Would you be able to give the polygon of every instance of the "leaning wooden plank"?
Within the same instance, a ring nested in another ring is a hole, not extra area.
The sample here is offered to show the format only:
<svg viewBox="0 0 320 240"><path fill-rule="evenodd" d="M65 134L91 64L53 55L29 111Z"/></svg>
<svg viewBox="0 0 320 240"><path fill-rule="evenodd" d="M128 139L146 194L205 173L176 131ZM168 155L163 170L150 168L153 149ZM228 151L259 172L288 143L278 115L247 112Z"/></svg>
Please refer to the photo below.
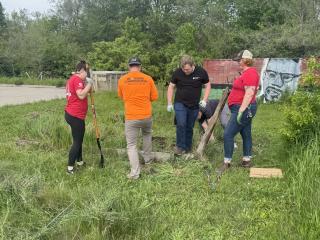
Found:
<svg viewBox="0 0 320 240"><path fill-rule="evenodd" d="M199 154L201 158L202 157L204 150L212 134L214 127L215 127L220 115L223 108L227 100L229 93L229 88L227 87L224 91L222 96L216 109L213 115L209 120L207 129L205 133L203 135L198 146L197 150L197 154Z"/></svg>
<svg viewBox="0 0 320 240"><path fill-rule="evenodd" d="M273 168L250 168L250 177L255 178L272 178L274 177L281 178L283 177L281 169Z"/></svg>

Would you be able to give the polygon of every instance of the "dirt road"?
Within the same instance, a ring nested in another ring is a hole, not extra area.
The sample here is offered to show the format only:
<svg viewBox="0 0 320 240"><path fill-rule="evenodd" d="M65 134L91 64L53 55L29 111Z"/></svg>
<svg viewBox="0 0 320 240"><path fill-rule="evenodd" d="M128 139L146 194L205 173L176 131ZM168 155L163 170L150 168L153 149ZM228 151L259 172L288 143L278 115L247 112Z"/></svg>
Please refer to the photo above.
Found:
<svg viewBox="0 0 320 240"><path fill-rule="evenodd" d="M39 101L44 100L48 100L60 98L65 98L65 88L58 88L51 86L45 86L27 85L15 86L17 85L0 84L0 106L9 105L14 105L27 103Z"/></svg>

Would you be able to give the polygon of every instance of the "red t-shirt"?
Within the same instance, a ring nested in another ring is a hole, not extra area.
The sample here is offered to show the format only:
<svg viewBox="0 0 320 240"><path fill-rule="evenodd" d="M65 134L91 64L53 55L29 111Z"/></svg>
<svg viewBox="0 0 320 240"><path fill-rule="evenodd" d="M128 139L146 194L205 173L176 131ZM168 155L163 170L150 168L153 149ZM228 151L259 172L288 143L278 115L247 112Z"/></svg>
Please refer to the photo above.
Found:
<svg viewBox="0 0 320 240"><path fill-rule="evenodd" d="M228 105L230 106L235 104L240 105L241 105L245 94L245 86L255 86L256 90L254 95L251 101L251 103L255 102L256 98L256 94L259 86L259 75L255 68L249 68L242 72L241 76L235 79L233 85L232 89L228 98Z"/></svg>
<svg viewBox="0 0 320 240"><path fill-rule="evenodd" d="M85 85L82 79L76 75L74 75L70 77L70 78L67 82L66 87L66 91L67 105L66 103L65 111L72 116L79 118L84 120L86 116L88 108L88 104L87 97L86 97L82 100L77 96L76 91L79 89L84 89Z"/></svg>

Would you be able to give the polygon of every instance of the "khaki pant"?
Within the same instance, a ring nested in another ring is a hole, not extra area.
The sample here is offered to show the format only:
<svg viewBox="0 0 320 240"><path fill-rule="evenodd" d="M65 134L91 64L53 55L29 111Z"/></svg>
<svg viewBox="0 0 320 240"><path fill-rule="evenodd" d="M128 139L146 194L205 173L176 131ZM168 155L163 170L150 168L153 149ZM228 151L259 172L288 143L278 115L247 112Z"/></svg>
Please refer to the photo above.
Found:
<svg viewBox="0 0 320 240"><path fill-rule="evenodd" d="M143 157L145 162L149 162L151 160L152 140L152 118L146 118L148 119L134 120L125 120L125 132L127 144L127 150L131 168L130 176L134 177L135 176L139 176L140 172L140 168L139 157L137 147L138 136L141 129L143 140Z"/></svg>

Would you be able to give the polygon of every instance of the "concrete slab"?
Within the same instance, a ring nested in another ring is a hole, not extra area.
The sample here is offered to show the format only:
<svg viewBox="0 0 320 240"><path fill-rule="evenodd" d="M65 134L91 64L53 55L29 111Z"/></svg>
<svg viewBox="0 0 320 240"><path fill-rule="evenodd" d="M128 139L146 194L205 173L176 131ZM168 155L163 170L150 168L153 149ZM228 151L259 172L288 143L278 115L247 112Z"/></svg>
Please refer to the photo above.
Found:
<svg viewBox="0 0 320 240"><path fill-rule="evenodd" d="M65 88L59 88L52 86L25 85L18 86L14 85L6 84L0 84L0 106L11 105L15 105L22 104L44 100L50 100L54 99L65 98Z"/></svg>

